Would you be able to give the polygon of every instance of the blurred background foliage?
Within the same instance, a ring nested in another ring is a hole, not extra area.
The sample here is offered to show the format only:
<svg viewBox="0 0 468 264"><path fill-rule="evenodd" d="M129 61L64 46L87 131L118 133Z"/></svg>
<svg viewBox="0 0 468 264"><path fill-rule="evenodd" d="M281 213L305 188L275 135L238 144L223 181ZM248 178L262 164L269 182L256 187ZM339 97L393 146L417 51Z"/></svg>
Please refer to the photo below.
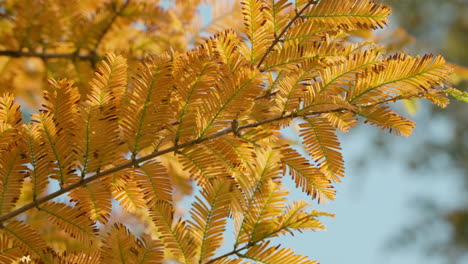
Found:
<svg viewBox="0 0 468 264"><path fill-rule="evenodd" d="M395 236L388 241L391 250L407 250L414 247L419 249L421 254L430 255L437 255L443 259L445 263L467 263L468 255L468 104L460 102L453 101L446 109L439 109L423 102L406 102L404 106L409 113L415 115L418 126L428 126L428 124L438 124L437 133L418 133L416 139L412 138L413 150L408 155L396 157L410 169L408 175L428 175L425 177L436 177L434 171L442 168L444 177L456 181L460 188L452 193L428 193L422 197L416 197L410 202L414 207L419 220L413 221L409 218L408 225L399 230L395 230ZM468 0L386 0L385 3L393 7L392 28L380 34L368 35L361 33L361 37L379 39L389 49L402 49L412 54L433 53L441 53L454 67L453 86L463 91L468 91ZM393 138L376 135L374 139L376 152L391 154ZM438 200L442 196L453 196L455 206L447 206ZM362 157L362 169L368 165L365 160L370 160ZM439 235L449 229L448 235Z"/></svg>

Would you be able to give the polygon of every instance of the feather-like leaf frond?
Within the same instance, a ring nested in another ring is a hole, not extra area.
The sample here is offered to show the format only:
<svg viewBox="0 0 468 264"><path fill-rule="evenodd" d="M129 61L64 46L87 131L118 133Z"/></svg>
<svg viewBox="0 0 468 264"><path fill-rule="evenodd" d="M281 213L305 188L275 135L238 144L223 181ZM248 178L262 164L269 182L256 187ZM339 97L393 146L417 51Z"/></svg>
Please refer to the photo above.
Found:
<svg viewBox="0 0 468 264"><path fill-rule="evenodd" d="M269 22L266 17L267 17L265 7L262 0L241 0L243 19L245 27L244 31L247 36L250 43L250 48L245 45L241 45L241 51L248 58L252 65L253 65L263 56L266 51L269 44L273 37L273 35L269 35Z"/></svg>
<svg viewBox="0 0 468 264"><path fill-rule="evenodd" d="M344 60L340 63L328 67L324 67L319 71L318 78L313 83L313 88L316 93L321 93L340 94L347 90L353 83L352 81L356 78L354 74L361 72L370 67L379 63L381 54L378 50L370 49L367 50L351 54Z"/></svg>
<svg viewBox="0 0 468 264"><path fill-rule="evenodd" d="M130 152L135 156L139 151L153 143L159 137L158 133L163 127L167 126L174 113L169 110L169 104L171 99L173 82L172 71L173 70L171 57L166 53L162 55L149 57L146 61L142 62L138 67L137 73L126 92L125 99L122 110L121 123L124 138Z"/></svg>
<svg viewBox="0 0 468 264"><path fill-rule="evenodd" d="M269 237L276 232L276 226L275 219L277 215L281 214L283 208L286 203L286 197L289 193L288 190L283 188L279 185L270 180L263 184L260 191L256 192L248 207L244 220L243 226L244 228L242 235L248 236L244 239L241 235L239 242L243 243L247 240L250 243L254 243L258 241L261 241Z"/></svg>
<svg viewBox="0 0 468 264"><path fill-rule="evenodd" d="M275 236L283 235L288 233L290 234L294 234L294 232L302 232L306 230L314 231L325 230L326 228L323 223L316 219L316 218L321 216L334 217L334 215L329 213L318 211L313 210L310 212L305 211L311 206L307 202L300 200L290 204L282 215L278 217L277 222L277 226Z"/></svg>
<svg viewBox="0 0 468 264"><path fill-rule="evenodd" d="M202 111L201 109L202 103L209 95L215 94L214 85L219 73L219 63L210 59L209 55L205 49L204 51L203 46L198 50L189 52L184 56L180 56L175 62L175 68L178 70L174 72L174 78L177 80L175 93L178 99L177 120L177 126L174 132L175 144L198 137L200 132L200 122Z"/></svg>
<svg viewBox="0 0 468 264"><path fill-rule="evenodd" d="M84 213L94 221L98 221L102 223L106 223L109 219L112 208L111 199L111 193L109 187L107 183L101 180L98 180L84 186L83 188L75 189L68 194L72 199L72 201L77 201L77 207Z"/></svg>
<svg viewBox="0 0 468 264"><path fill-rule="evenodd" d="M159 233L161 239L165 246L174 256L178 260L184 263L191 263L195 260L196 250L199 246L194 239L191 230L187 228L186 222L181 219L175 220L173 216L174 213L172 205L168 202L163 200L161 201L157 201L153 206L149 208L150 215Z"/></svg>
<svg viewBox="0 0 468 264"><path fill-rule="evenodd" d="M321 41L324 37L328 36L335 35L340 32L340 28L335 24L326 23L316 20L300 19L295 23L293 24L285 34L282 40L285 47L294 46L298 44L300 45L313 43L314 42Z"/></svg>
<svg viewBox="0 0 468 264"><path fill-rule="evenodd" d="M164 249L160 241L152 239L150 235L144 233L138 240L138 249L137 247L138 253L136 254L138 257L136 263L145 264L162 264L164 259Z"/></svg>
<svg viewBox="0 0 468 264"><path fill-rule="evenodd" d="M5 235L0 233L0 262L3 263L13 263L22 257L24 254L19 246L16 245L12 242L14 241L10 239Z"/></svg>
<svg viewBox="0 0 468 264"><path fill-rule="evenodd" d="M221 246L223 239L223 233L226 228L227 219L230 211L231 195L230 191L233 187L233 180L226 177L224 178L217 178L207 182L202 186L201 197L195 197L196 200L192 206L191 214L193 221L190 222L190 226L192 227L194 238L200 246L197 254L200 263L204 263L205 260L214 256L216 250Z"/></svg>
<svg viewBox="0 0 468 264"><path fill-rule="evenodd" d="M426 93L425 92L423 97L432 103L442 108L445 108L449 103L450 102L448 98L443 94L441 94L439 90L428 90L430 91ZM450 94L453 96L455 95Z"/></svg>
<svg viewBox="0 0 468 264"><path fill-rule="evenodd" d="M317 113L338 112L349 111L356 112L356 107L351 104L340 95L318 94L311 89L306 91L304 98L304 103L297 113L301 115L312 115Z"/></svg>
<svg viewBox="0 0 468 264"><path fill-rule="evenodd" d="M302 191L313 197L313 199L317 198L319 203L328 200L333 200L335 197L335 191L329 179L317 168L312 165L294 149L288 148L284 148L280 150L282 155L281 161L284 163L283 173L289 172L296 184L296 187L301 187Z"/></svg>
<svg viewBox="0 0 468 264"><path fill-rule="evenodd" d="M33 187L33 199L34 199L45 190L49 182L48 178L51 167L49 163L49 159L47 158L48 152L43 146L43 142L41 138L41 133L39 125L37 122L33 122L25 126L25 130L27 134L28 143L27 148L28 158L29 156L28 162L32 165L27 168L28 174L31 178Z"/></svg>
<svg viewBox="0 0 468 264"><path fill-rule="evenodd" d="M40 212L46 215L49 221L57 226L71 237L75 239L88 246L91 246L96 239L96 230L93 221L89 218L82 212L76 209L65 204L59 203L49 202L39 207L39 212Z"/></svg>
<svg viewBox="0 0 468 264"><path fill-rule="evenodd" d="M1 143L0 148L0 214L8 213L15 205L20 196L27 167L24 165L26 156L23 153L26 146L25 133L23 130L20 105L12 99L14 98L8 95L0 98L0 129L3 129L0 139Z"/></svg>
<svg viewBox="0 0 468 264"><path fill-rule="evenodd" d="M0 27L1 53L6 62L0 83L0 107L0 263L23 262L60 264L91 263L142 263L231 264L239 263L313 264L317 263L287 249L271 246L269 240L285 235L326 229L320 218L333 214L311 210L307 201L289 201L288 190L282 185L286 173L290 174L297 187L320 203L335 197L333 186L345 173L336 130L347 131L357 124L359 115L372 124L400 135L409 135L415 124L390 110L386 105L397 100L424 98L441 106L446 106L448 95L468 102L468 93L440 87L450 70L441 56L410 57L401 53L384 59L383 49L370 41L358 42L352 37L387 24L390 9L374 0L177 0L167 7L165 1L134 0L10 0L1 10L7 14ZM41 87L46 76L67 76L71 79L52 80L44 90L43 106L30 124L23 124L19 103L35 97L28 86ZM307 155L292 147L294 140L284 136L283 128L294 126L299 118L300 147L304 147ZM232 220L234 228L234 250L216 255ZM26 79L28 96L15 101L12 95ZM184 215L182 204L192 192L197 192L188 214ZM200 8L211 7L213 25L207 25ZM243 21L227 30L228 22ZM137 229L119 223L119 219L134 225ZM59 204L54 198L63 199L72 199ZM146 54L160 54L144 59Z"/></svg>
<svg viewBox="0 0 468 264"><path fill-rule="evenodd" d="M383 61L384 65L378 65L360 75L357 76L355 84L346 97L351 103L358 104L364 104L375 103L392 95L404 95L408 93L422 92L433 86L440 85L450 71L450 70L445 64L445 60L440 56L427 55L422 57L418 57L414 58L410 56L401 53L391 57Z"/></svg>
<svg viewBox="0 0 468 264"><path fill-rule="evenodd" d="M40 235L30 226L26 224L19 221L12 221L2 228L3 233L9 238L13 241L13 245L20 247L23 253L27 253L34 259L38 258L45 261L47 260L44 253L48 248L46 243Z"/></svg>
<svg viewBox="0 0 468 264"><path fill-rule="evenodd" d="M50 255L52 261L48 263L55 264L74 264L78 263L89 264L96 264L100 263L100 252L98 251L86 252L61 252L57 253L48 251L50 252L46 252Z"/></svg>
<svg viewBox="0 0 468 264"><path fill-rule="evenodd" d="M281 210L282 206L285 202L285 197L288 193L286 189L281 188L280 181L279 183L281 170L280 155L277 149L265 149L256 151L256 161L250 169L250 177L254 177L255 181L245 175L241 175L236 179L245 197L245 201L238 201L244 203L242 217L235 218L235 223L236 245L250 241L257 241L266 237L271 231L272 223L268 220Z"/></svg>
<svg viewBox="0 0 468 264"><path fill-rule="evenodd" d="M233 165L238 168L242 171L247 169L248 165L251 161L250 158L255 156L253 153L254 149L252 145L248 144L241 138L237 136L233 135L234 136L227 136L222 139L226 142L219 144L220 148L222 146L226 150L222 152L225 153L228 160L237 161L231 165ZM235 176L237 174L231 173ZM237 155L237 160L235 159Z"/></svg>
<svg viewBox="0 0 468 264"><path fill-rule="evenodd" d="M245 263L245 261L243 259L239 258L235 259L231 259L228 257L224 257L215 260L209 263L218 264L238 264Z"/></svg>
<svg viewBox="0 0 468 264"><path fill-rule="evenodd" d="M192 174L192 177L198 181L199 183L203 183L206 179L221 177L228 175L233 168L230 161L226 159L223 153L221 153L216 149L209 145L213 144L202 144L184 149L184 150L179 152L179 159L185 170Z"/></svg>
<svg viewBox="0 0 468 264"><path fill-rule="evenodd" d="M272 119L282 114L282 108L281 110L280 100L272 100L276 95L278 91L276 89L273 93L272 90L267 90L263 96L257 97L249 115L250 118L258 122L266 120ZM248 141L246 136L247 132L238 133L244 140ZM274 129L269 132L273 134L279 129L275 129L272 127ZM254 146L256 141L250 141L250 142Z"/></svg>
<svg viewBox="0 0 468 264"><path fill-rule="evenodd" d="M21 139L20 135L22 134L22 113L20 109L20 105L15 101L13 96L7 93L0 97L0 152L5 151L9 151L12 146L16 144Z"/></svg>
<svg viewBox="0 0 468 264"><path fill-rule="evenodd" d="M244 57L239 50L239 46L242 44L237 33L231 30L227 30L216 35L209 41L206 43L209 45L208 49L213 49L213 55L217 57L222 62L227 65L230 73L236 73L238 68L246 66L250 63Z"/></svg>
<svg viewBox="0 0 468 264"><path fill-rule="evenodd" d="M155 160L151 160L146 162L138 168L135 169L134 178L143 195L143 199L145 200L148 207L153 207L156 202L161 201L173 202L172 192L173 187L170 179L166 169L162 164Z"/></svg>
<svg viewBox="0 0 468 264"><path fill-rule="evenodd" d="M264 71L268 71L291 70L299 64L305 61L314 59L317 60L321 59L330 64L340 61L351 52L351 47L344 47L333 42L323 41L321 42L314 42L310 44L288 46L288 47L279 48L269 54L269 56L265 59L264 66L261 70Z"/></svg>
<svg viewBox="0 0 468 264"><path fill-rule="evenodd" d="M410 136L415 126L414 122L399 115L392 111L386 106L379 106L375 106L367 107L360 111L358 114L366 118L366 122L368 122L372 124L380 127L383 129L388 129L390 133L392 131L397 135Z"/></svg>
<svg viewBox="0 0 468 264"><path fill-rule="evenodd" d="M105 237L104 237L101 249L100 263L110 264L119 263L137 263L138 256L139 250L138 252L139 245L135 237L124 225L119 223L115 223Z"/></svg>
<svg viewBox="0 0 468 264"><path fill-rule="evenodd" d="M20 196L21 192L22 185L24 178L24 174L27 168L23 163L21 150L17 147L7 152L0 153L0 213L4 214L9 212L15 205Z"/></svg>
<svg viewBox="0 0 468 264"><path fill-rule="evenodd" d="M202 131L200 137L219 131L226 127L230 126L237 117L245 115L253 105L255 98L258 97L263 90L262 84L264 81L264 75L250 65L246 67L239 67L234 75L227 74L221 79L217 81L215 90L205 96L202 115L200 120Z"/></svg>
<svg viewBox="0 0 468 264"><path fill-rule="evenodd" d="M217 259L217 260L211 263L215 264L235 264L246 263L242 260L244 259L230 259L226 257L226 258Z"/></svg>
<svg viewBox="0 0 468 264"><path fill-rule="evenodd" d="M390 8L384 5L378 4L372 1L364 0L347 0L338 2L334 1L319 1L317 4L313 5L305 12L304 17L314 20L336 25L344 25L351 28L361 28L365 29L374 28L384 28L388 23L388 18L390 14Z"/></svg>
<svg viewBox="0 0 468 264"><path fill-rule="evenodd" d="M308 60L296 69L285 74L283 74L279 77L277 82L278 94L277 101L281 101L279 103L283 113L290 112L298 110L304 101L304 97L308 90L310 85L307 81L317 76L317 71L320 67L320 65L317 61L313 60Z"/></svg>
<svg viewBox="0 0 468 264"><path fill-rule="evenodd" d="M136 173L135 169L128 169L114 175L112 179L111 186L112 197L120 202L121 206L130 213L135 213L138 209L145 208L146 202L144 198L144 194L141 189L136 178Z"/></svg>
<svg viewBox="0 0 468 264"><path fill-rule="evenodd" d="M289 9L293 4L287 0L268 0L264 2L266 19L270 21L270 24L273 29L273 34L275 37L279 35L286 25L290 19Z"/></svg>
<svg viewBox="0 0 468 264"><path fill-rule="evenodd" d="M50 177L59 181L60 185L68 184L74 182L77 178L75 173L77 159L76 155L79 151L75 143L77 138L77 131L79 127L78 116L79 118L79 109L80 95L78 90L74 85L73 81L63 79L58 81L50 80L50 89L44 92L44 96L45 102L44 107L39 116L33 114L33 118L41 123L42 140L47 143L48 156L55 164Z"/></svg>
<svg viewBox="0 0 468 264"><path fill-rule="evenodd" d="M322 114L322 116L328 119L332 126L338 129L343 132L348 132L350 129L358 124L358 120L353 112L329 112L331 113L326 113Z"/></svg>
<svg viewBox="0 0 468 264"><path fill-rule="evenodd" d="M223 139L215 140L210 141L202 144L205 149L204 153L211 156L213 163L218 164L212 167L218 167L220 172L211 174L212 175L234 175L237 173L241 173L246 170L246 167L249 162L246 159L251 153L252 150L250 145L240 138L239 137L227 135Z"/></svg>
<svg viewBox="0 0 468 264"><path fill-rule="evenodd" d="M296 254L290 249L286 248L282 248L278 245L279 246L270 246L270 242L266 242L261 244L258 244L252 247L245 253L241 255L244 258L253 260L257 263L274 264L288 264L292 263L297 264L318 264L318 262L310 260L305 256Z"/></svg>
<svg viewBox="0 0 468 264"><path fill-rule="evenodd" d="M264 76L255 68L248 66L238 68L234 74L225 76L224 80L219 80L216 85L216 91L214 91L205 98L205 102L203 116L201 123L203 128L200 137L209 134L220 131L227 126L230 126L237 117L245 115L252 107L255 99L263 91L262 82L264 82Z"/></svg>
<svg viewBox="0 0 468 264"><path fill-rule="evenodd" d="M115 164L120 143L120 135L118 119L121 109L121 102L127 83L127 67L126 60L122 57L110 53L106 55L105 60L101 61L96 70L94 77L91 81L90 86L90 91L80 110L84 123L79 139L83 139L81 143L81 153L84 153L81 163L82 167L81 172L83 177L87 172L93 172L113 163Z"/></svg>
<svg viewBox="0 0 468 264"><path fill-rule="evenodd" d="M263 150L257 150L253 153L250 154L252 160L249 164L248 173L250 175L238 175L239 177L235 179L239 185L241 189L249 199L254 199L252 198L257 192L261 191L262 186L268 181L271 180L278 183L281 177L281 169L280 156L277 149L268 148Z"/></svg>
<svg viewBox="0 0 468 264"><path fill-rule="evenodd" d="M338 139L335 133L335 130L328 120L319 116L314 116L304 119L306 122L299 125L301 129L300 132L300 136L303 137L303 142L314 160L319 166L321 171L330 179L334 181L340 181L340 177L344 177L344 164L342 154L339 152L341 149Z"/></svg>

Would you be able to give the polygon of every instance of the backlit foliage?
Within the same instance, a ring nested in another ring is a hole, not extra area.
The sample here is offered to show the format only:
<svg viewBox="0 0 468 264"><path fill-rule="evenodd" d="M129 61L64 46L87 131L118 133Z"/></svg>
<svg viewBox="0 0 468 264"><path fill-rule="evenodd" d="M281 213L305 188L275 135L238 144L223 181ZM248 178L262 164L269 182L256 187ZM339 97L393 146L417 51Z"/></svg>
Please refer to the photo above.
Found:
<svg viewBox="0 0 468 264"><path fill-rule="evenodd" d="M443 107L448 103L446 93L457 94L456 90L442 90L443 82L451 70L440 55L414 57L401 53L386 55L383 48L372 43L353 43L348 36L352 31L384 28L391 10L385 5L363 0L290 1L280 0L209 1L81 0L8 0L1 3L0 52L1 73L0 122L0 262L12 264L28 257L35 263L162 263L170 260L182 263L317 263L286 248L272 244L271 238L309 230L314 231L326 229L317 217L334 215L310 209L309 201L290 201L284 182L289 174L299 190L321 203L335 198L334 184L344 177L344 163L336 131L348 131L362 120L399 135L410 136L415 123L392 111L387 104L403 99L423 98ZM282 129L292 125L298 127L299 147L281 136ZM234 230L233 250L224 253L219 251L230 223ZM181 199L194 193L193 202L185 215L180 209ZM213 11L208 25L198 9Z"/></svg>

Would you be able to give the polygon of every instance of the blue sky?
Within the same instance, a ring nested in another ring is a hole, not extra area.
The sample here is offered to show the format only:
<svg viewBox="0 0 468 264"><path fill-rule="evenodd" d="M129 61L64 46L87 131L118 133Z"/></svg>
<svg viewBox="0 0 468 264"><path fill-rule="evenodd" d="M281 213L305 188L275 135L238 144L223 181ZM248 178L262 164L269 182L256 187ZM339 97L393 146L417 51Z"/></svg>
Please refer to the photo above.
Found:
<svg viewBox="0 0 468 264"><path fill-rule="evenodd" d="M456 195L461 193L461 187L454 176L457 172L447 167L449 157L439 157L439 161L429 173L416 172L408 168L404 158L413 153L417 154L423 137L429 137L436 141L448 141L451 136L451 123L443 118L430 120L427 104L423 106L413 119L418 123L413 135L408 138L394 136L368 125L362 125L349 133L340 135L347 172L342 183L337 184L337 199L326 205L316 207L337 214L335 219L325 219L328 228L327 232L304 233L290 239L281 239L280 243L293 248L298 252L319 260L323 264L347 263L372 264L416 264L423 263L432 264L447 263L442 259L432 256L426 256L418 245L397 251L387 248L389 240L399 234L404 226L418 223L422 216L420 211L416 210L418 197L437 197L438 204L450 208L456 207L461 198ZM450 231L447 226L439 226L426 236L430 239L436 237L446 239ZM383 137L391 146L387 151L377 149L370 139L376 137ZM358 167L360 158L366 159L366 165Z"/></svg>

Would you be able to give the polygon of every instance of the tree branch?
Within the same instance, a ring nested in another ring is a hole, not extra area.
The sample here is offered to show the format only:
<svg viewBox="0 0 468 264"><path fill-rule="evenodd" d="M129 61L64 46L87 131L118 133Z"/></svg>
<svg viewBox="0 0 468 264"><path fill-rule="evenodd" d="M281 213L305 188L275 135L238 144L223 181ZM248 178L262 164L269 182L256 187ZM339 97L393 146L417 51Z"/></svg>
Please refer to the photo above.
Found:
<svg viewBox="0 0 468 264"><path fill-rule="evenodd" d="M197 139L162 150L154 152L146 156L133 160L127 162L110 169L97 173L78 182L62 188L55 192L51 193L21 207L7 214L0 217L0 224L29 210L66 193L70 191L83 186L110 174L129 168L146 161L165 154L178 151L180 149L198 144L203 142L212 140L234 132L232 126L221 131L201 139ZM244 125L237 128L238 131L263 125L287 119L291 119L299 117L296 113L291 113L293 114L284 115L277 117ZM307 114L309 115L307 116L325 113L345 111L345 107L326 111L318 111Z"/></svg>

